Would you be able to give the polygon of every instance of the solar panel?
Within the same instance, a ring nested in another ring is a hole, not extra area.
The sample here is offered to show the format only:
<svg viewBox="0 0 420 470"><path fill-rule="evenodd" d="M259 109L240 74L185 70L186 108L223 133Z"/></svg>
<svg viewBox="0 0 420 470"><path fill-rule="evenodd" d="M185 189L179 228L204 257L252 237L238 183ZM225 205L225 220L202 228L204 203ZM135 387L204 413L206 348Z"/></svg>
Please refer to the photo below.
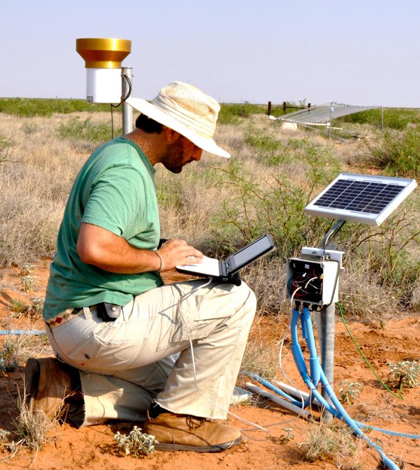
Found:
<svg viewBox="0 0 420 470"><path fill-rule="evenodd" d="M375 106L358 106L332 102L328 104L313 106L310 108L296 111L277 118L279 121L283 121L308 124L325 123L330 123L332 119L333 119L373 109L379 109Z"/></svg>
<svg viewBox="0 0 420 470"><path fill-rule="evenodd" d="M415 179L398 178L347 173L342 173L305 208L305 212L311 215L364 223L372 225L380 225L417 186Z"/></svg>

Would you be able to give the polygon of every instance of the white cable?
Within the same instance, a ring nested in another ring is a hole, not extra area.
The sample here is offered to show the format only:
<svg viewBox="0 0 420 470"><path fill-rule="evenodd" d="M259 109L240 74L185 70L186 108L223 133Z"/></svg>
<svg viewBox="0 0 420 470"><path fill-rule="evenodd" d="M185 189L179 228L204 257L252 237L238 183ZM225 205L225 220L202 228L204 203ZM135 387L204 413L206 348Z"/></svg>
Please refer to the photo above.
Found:
<svg viewBox="0 0 420 470"><path fill-rule="evenodd" d="M189 329L187 326L187 331L189 339L191 352L193 369L194 373L194 380L196 388L200 395L207 401L212 405L225 412L239 421L243 422L243 423L254 427L267 433L269 437L272 437L269 431L263 427L257 424L240 417L222 407L206 397L201 391L198 385L196 377L196 371L194 354L193 345Z"/></svg>
<svg viewBox="0 0 420 470"><path fill-rule="evenodd" d="M215 407L223 411L236 419L248 425L253 426L257 429L261 430L268 434L269 437L271 437L271 433L263 427L257 424L244 419L225 409L208 398L202 393L199 387L197 382L195 360L193 344L191 336L190 329L182 314L181 308L179 310L180 316L187 333L190 345L192 362L194 378L194 382L197 390L200 395L208 402ZM208 285L214 280L210 277L208 282L203 285L198 287L180 298L178 305L200 288L206 287Z"/></svg>
<svg viewBox="0 0 420 470"><path fill-rule="evenodd" d="M189 327L183 316L181 308L179 310L180 316L187 333L190 346L194 379L195 386L199 394L208 402L213 406L223 411L235 419L247 425L252 426L256 429L252 430L240 430L243 432L251 432L255 430L265 432L270 439L272 437L271 433L265 428L278 425L284 425L297 419L298 417L294 417L290 420L283 422L269 424L264 427L240 417L232 412L215 403L204 395L200 389L197 381L195 360L193 343ZM210 277L208 282L202 285L197 286L197 287L181 297L177 303L179 305L198 290L208 286L214 279ZM282 368L282 370L284 375L291 385L293 384ZM293 302L294 295L302 288L300 287L292 294L291 302ZM262 441L266 439L256 439L248 436L251 440L258 441ZM282 348L286 337L285 333L282 339ZM302 397L302 402L304 401Z"/></svg>
<svg viewBox="0 0 420 470"><path fill-rule="evenodd" d="M293 293L291 297L290 302L290 303L293 308L293 303L294 297L298 291L302 289L302 287L298 287Z"/></svg>
<svg viewBox="0 0 420 470"><path fill-rule="evenodd" d="M319 277L315 276L310 279L308 281L305 286L305 290L311 282L316 279L319 279L317 278Z"/></svg>

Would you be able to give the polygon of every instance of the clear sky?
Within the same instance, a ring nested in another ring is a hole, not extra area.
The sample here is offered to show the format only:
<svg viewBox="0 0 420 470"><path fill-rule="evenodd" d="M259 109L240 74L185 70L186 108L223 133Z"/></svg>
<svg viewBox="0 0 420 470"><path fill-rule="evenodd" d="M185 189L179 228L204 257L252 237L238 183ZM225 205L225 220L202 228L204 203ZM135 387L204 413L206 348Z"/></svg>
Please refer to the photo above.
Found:
<svg viewBox="0 0 420 470"><path fill-rule="evenodd" d="M85 98L86 78L83 59L75 52L76 39L108 37L132 40L132 52L123 62L124 66L133 67L133 96L152 99L161 87L174 80L182 80L194 84L221 102L281 103L285 100L318 104L333 102L361 105L420 107L420 0L124 0L0 0L1 11L0 48L0 97L71 98Z"/></svg>

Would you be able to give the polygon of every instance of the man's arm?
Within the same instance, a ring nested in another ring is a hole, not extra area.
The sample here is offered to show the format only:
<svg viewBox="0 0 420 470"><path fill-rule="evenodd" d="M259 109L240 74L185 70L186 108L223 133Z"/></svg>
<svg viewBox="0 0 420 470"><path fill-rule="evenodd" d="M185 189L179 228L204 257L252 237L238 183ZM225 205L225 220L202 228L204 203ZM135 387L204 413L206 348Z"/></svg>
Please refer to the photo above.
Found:
<svg viewBox="0 0 420 470"><path fill-rule="evenodd" d="M147 272L159 270L160 265L160 259L155 252L136 248L131 245L124 239L105 229L95 225L86 223L82 223L77 244L77 250L81 260L86 264L90 264L109 272L126 274ZM162 263L161 272L172 270L179 265L185 265L202 262L203 254L182 240L171 240L158 250L159 254L162 259Z"/></svg>

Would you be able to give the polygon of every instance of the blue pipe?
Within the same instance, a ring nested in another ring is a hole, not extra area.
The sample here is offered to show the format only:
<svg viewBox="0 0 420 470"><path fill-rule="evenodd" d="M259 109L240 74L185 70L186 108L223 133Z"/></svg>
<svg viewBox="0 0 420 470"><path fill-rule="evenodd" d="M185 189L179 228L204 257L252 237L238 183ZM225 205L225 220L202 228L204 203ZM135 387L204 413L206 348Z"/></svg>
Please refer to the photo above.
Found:
<svg viewBox="0 0 420 470"><path fill-rule="evenodd" d="M45 334L47 333L43 330L0 330L0 335L22 335L26 334L33 335L40 335Z"/></svg>
<svg viewBox="0 0 420 470"><path fill-rule="evenodd" d="M307 379L309 379L306 364L304 360L302 352L298 341L297 330L297 325L299 316L299 312L297 310L293 310L292 314L291 325L291 336L292 342L291 346L292 354L294 358L299 371L300 371L303 379L305 383L308 383Z"/></svg>
<svg viewBox="0 0 420 470"><path fill-rule="evenodd" d="M413 439L420 439L420 435L409 434L407 433L402 433L394 431L384 429L376 427L363 423L362 423L355 420L353 421L360 427L369 429L377 431L386 434Z"/></svg>
<svg viewBox="0 0 420 470"><path fill-rule="evenodd" d="M381 448L365 435L347 413L337 398L323 371L322 367L318 364L321 382L325 390L332 402L332 406L330 406L318 391L308 375L305 361L298 341L297 328L299 313L296 309L293 309L291 322L292 352L296 363L303 380L314 395L319 399L322 404L326 402L328 411L334 407L333 415L344 421L353 431L357 436L363 438L370 446L375 448L379 454L383 463L391 470L400 470L396 464L384 454ZM308 325L305 319L306 324L305 327L308 334ZM314 335L312 330L311 341ZM307 338L311 335L306 334ZM316 368L316 361L314 365Z"/></svg>
<svg viewBox="0 0 420 470"><path fill-rule="evenodd" d="M320 379L320 370L321 368L319 359L316 348L311 316L308 308L304 306L303 311L303 316L301 317L302 327L305 323L306 339L306 343L307 343L310 355L310 363L311 377L315 387L317 387L319 383Z"/></svg>
<svg viewBox="0 0 420 470"><path fill-rule="evenodd" d="M356 435L365 439L368 444L376 449L380 456L383 463L389 468L393 470L399 470L399 467L391 460L387 457L380 447L364 434L354 421L350 417L341 404L336 396L323 371L321 367L321 382L323 385L326 392L330 398L332 402L334 407L342 414L342 420L353 430Z"/></svg>

